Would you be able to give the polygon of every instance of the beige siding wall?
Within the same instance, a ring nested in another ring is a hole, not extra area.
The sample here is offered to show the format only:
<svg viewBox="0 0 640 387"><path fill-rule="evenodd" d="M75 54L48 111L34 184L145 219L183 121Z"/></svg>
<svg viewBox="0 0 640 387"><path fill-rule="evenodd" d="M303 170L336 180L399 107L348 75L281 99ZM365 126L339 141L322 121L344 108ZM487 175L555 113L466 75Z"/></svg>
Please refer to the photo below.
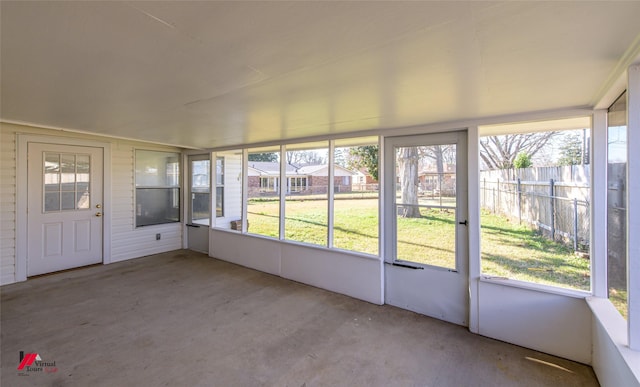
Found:
<svg viewBox="0 0 640 387"><path fill-rule="evenodd" d="M16 138L17 133L52 136L99 141L111 144L111 160L105 160L105 167L111 163L111 186L105 186L105 195L111 194L112 209L104 208L105 212L111 211L111 228L104 233L110 233L111 247L111 257L104 257L105 261L115 262L162 252L178 249L182 248L182 228L180 223L135 228L134 207L135 188L134 183L134 159L135 149L180 151L180 149L132 141L105 138L26 126L0 123L0 192L1 196L0 213L0 285L15 282L16 250L16 156L17 149ZM161 233L161 240L156 241L156 233Z"/></svg>

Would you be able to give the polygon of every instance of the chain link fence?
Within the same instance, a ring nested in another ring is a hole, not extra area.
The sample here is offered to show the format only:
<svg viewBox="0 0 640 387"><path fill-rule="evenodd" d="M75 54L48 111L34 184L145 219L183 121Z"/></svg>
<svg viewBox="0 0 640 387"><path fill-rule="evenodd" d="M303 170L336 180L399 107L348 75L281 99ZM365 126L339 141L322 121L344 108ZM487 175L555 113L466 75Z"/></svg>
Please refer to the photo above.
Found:
<svg viewBox="0 0 640 387"><path fill-rule="evenodd" d="M588 184L579 182L559 182L552 179L545 181L523 181L519 178L512 180L506 180L481 178L481 207L493 213L505 216L520 223L528 223L548 238L572 245L575 252L588 252L590 240L590 204L588 200L590 188Z"/></svg>

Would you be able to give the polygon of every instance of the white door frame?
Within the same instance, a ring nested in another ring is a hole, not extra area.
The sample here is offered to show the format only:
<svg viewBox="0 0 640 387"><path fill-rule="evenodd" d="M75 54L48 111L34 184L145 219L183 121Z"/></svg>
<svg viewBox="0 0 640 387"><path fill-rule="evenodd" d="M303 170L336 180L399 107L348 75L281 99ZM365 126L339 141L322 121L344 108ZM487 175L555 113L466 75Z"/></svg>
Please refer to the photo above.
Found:
<svg viewBox="0 0 640 387"><path fill-rule="evenodd" d="M15 282L26 281L27 277L27 246L28 240L27 217L28 195L28 170L27 166L28 148L28 143L45 143L59 145L90 146L103 149L103 218L103 264L111 263L111 216L112 212L111 191L111 160L110 143L68 137L64 137L18 133L16 138L17 144L16 167L16 255Z"/></svg>
<svg viewBox="0 0 640 387"><path fill-rule="evenodd" d="M384 174L383 191L387 192L383 200L384 218L384 227L383 234L384 247L382 259L385 263L384 276L384 293L385 303L393 305L446 321L465 326L470 326L471 304L469 291L470 281L468 215L468 129L455 131L415 134L403 136L389 136L385 138L382 162ZM450 269L410 262L405 266L402 260L396 261L395 241L396 237L395 174L395 153L392 146L409 146L422 145L425 140L427 145L433 140L435 144L454 143L459 145L457 155L457 190L455 230L456 238L456 269ZM438 299L441 285L450 292L451 297ZM435 287L436 292L428 292L432 296L415 298L415 293L433 290L429 287ZM400 277L404 277L402 282L397 281ZM423 286L417 290L415 286ZM401 270L395 266L402 266Z"/></svg>

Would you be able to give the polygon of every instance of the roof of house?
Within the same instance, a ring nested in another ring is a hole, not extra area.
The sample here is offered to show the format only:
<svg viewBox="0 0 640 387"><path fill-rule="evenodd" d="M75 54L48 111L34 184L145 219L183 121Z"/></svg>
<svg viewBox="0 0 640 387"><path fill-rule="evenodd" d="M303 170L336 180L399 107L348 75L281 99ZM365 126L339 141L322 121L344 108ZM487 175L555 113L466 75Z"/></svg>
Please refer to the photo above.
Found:
<svg viewBox="0 0 640 387"><path fill-rule="evenodd" d="M287 176L321 176L326 175L328 166L325 164L310 165L298 166L287 163L286 166L286 172ZM250 170L250 176L278 176L280 172L280 163L276 162L259 162L249 161L248 166ZM351 176L356 173L338 165L335 165L334 174L336 176Z"/></svg>

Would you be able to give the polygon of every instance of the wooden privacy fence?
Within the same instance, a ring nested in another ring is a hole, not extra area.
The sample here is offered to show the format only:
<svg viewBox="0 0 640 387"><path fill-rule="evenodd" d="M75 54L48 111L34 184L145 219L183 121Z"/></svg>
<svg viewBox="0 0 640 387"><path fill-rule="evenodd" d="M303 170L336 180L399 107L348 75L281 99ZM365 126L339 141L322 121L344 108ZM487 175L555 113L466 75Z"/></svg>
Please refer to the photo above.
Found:
<svg viewBox="0 0 640 387"><path fill-rule="evenodd" d="M490 180L481 174L481 207L495 213L504 215L521 223L526 222L538 228L543 234L552 239L567 242L572 242L575 251L589 252L590 224L589 185L585 182L561 182L552 178L546 181L527 181L517 177L513 180L501 180L497 178Z"/></svg>

